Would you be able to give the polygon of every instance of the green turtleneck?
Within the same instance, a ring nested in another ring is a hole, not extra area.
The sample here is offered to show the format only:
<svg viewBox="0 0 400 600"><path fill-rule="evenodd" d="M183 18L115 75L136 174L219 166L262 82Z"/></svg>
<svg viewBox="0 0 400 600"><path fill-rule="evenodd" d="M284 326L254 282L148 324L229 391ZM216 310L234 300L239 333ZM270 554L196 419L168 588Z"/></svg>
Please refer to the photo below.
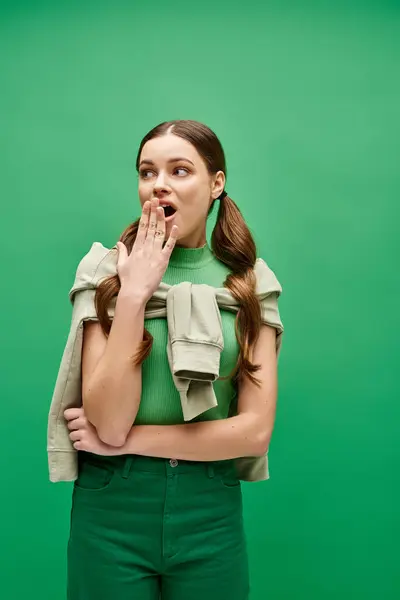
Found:
<svg viewBox="0 0 400 600"><path fill-rule="evenodd" d="M163 318L146 319L145 324L146 329L152 334L154 340L150 355L144 362L142 366L142 390L141 401L135 424L179 424L184 422L179 394L173 382L166 351L168 336L167 320ZM200 248L191 248L175 247L171 256L167 270L163 278L164 283L172 285L185 281L197 284L206 284L216 287L222 287L226 277L229 273L229 269L214 256L210 247L206 245ZM234 324L236 315L230 312L221 310L222 329L224 338L224 349L221 354L220 365L220 377L228 376L236 364L239 349L235 335ZM214 381L214 388L218 403L216 407L199 416L196 420L207 420L228 418L230 404L235 395L235 390L230 379Z"/></svg>

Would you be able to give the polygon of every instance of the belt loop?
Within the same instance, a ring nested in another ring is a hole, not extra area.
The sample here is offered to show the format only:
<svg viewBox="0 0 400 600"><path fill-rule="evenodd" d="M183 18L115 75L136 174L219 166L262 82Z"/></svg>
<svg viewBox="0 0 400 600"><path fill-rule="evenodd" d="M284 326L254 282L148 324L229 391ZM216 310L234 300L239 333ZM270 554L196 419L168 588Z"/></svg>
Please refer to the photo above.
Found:
<svg viewBox="0 0 400 600"><path fill-rule="evenodd" d="M207 466L207 473L209 478L214 478L215 474L214 465L210 463L208 463Z"/></svg>
<svg viewBox="0 0 400 600"><path fill-rule="evenodd" d="M123 468L122 477L126 479L129 477L130 472L134 456L128 456L125 460L124 466Z"/></svg>

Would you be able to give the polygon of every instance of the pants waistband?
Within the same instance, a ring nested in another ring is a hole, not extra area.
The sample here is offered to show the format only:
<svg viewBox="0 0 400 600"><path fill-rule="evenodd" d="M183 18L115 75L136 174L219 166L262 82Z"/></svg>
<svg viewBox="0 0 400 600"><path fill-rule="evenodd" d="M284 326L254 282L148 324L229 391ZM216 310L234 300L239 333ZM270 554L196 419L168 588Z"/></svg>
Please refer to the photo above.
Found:
<svg viewBox="0 0 400 600"><path fill-rule="evenodd" d="M186 461L184 460L157 458L135 455L124 455L112 457L101 456L83 452L78 452L79 460L82 463L89 463L94 464L115 470L121 471L123 477L128 477L131 470L146 472L158 473L164 475L171 473L179 474L202 473L212 477L216 474L225 474L235 472L235 467L234 460L212 461L208 462L198 461Z"/></svg>

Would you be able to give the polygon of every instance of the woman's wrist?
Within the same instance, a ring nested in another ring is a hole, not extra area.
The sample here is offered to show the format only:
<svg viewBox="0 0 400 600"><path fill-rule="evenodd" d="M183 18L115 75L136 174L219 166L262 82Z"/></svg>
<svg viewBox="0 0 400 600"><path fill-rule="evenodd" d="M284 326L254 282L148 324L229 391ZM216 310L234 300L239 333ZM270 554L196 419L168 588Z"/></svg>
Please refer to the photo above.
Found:
<svg viewBox="0 0 400 600"><path fill-rule="evenodd" d="M141 291L136 289L132 286L127 284L123 284L120 289L117 300L118 304L126 304L131 307L135 307L139 311L145 308L148 300L146 296Z"/></svg>

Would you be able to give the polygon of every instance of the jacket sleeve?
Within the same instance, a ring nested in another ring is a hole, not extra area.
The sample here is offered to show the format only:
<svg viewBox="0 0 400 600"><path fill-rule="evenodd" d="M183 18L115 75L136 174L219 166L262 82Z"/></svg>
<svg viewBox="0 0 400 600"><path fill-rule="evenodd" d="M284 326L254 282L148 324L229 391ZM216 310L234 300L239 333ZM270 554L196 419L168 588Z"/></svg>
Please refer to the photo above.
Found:
<svg viewBox="0 0 400 600"><path fill-rule="evenodd" d="M81 364L84 320L96 319L94 307L94 290L84 290L75 295L70 329L62 357L53 393L48 420L48 437L47 442L50 476L50 481L69 480L66 472L70 471L72 458L68 453L75 452L69 437L69 431L64 418L64 412L67 408L78 407L82 406L81 389Z"/></svg>
<svg viewBox="0 0 400 600"><path fill-rule="evenodd" d="M80 262L77 268L74 284L70 291L69 296L73 307L70 328L57 375L48 417L47 446L50 477L50 481L65 481L74 480L77 474L76 453L69 438L69 431L64 416L64 411L68 408L82 406L81 387L81 367L84 321L97 319L94 301L96 284L100 278L113 273L112 268L113 261L106 261L112 252L96 242Z"/></svg>
<svg viewBox="0 0 400 600"><path fill-rule="evenodd" d="M166 301L167 305L168 337L167 354L174 382L180 396L184 420L189 421L217 405L217 401L212 383L219 377L220 355L224 345L222 331L221 317L216 298L215 289L208 285L183 282L170 288Z"/></svg>
<svg viewBox="0 0 400 600"><path fill-rule="evenodd" d="M278 303L279 298L282 292L282 288L275 274L269 267L264 260L260 258L256 261L255 269L257 280L257 293L260 301L262 322L265 324L275 328L277 333L276 342L277 353L279 356L282 340L282 336L284 329L280 314Z"/></svg>

